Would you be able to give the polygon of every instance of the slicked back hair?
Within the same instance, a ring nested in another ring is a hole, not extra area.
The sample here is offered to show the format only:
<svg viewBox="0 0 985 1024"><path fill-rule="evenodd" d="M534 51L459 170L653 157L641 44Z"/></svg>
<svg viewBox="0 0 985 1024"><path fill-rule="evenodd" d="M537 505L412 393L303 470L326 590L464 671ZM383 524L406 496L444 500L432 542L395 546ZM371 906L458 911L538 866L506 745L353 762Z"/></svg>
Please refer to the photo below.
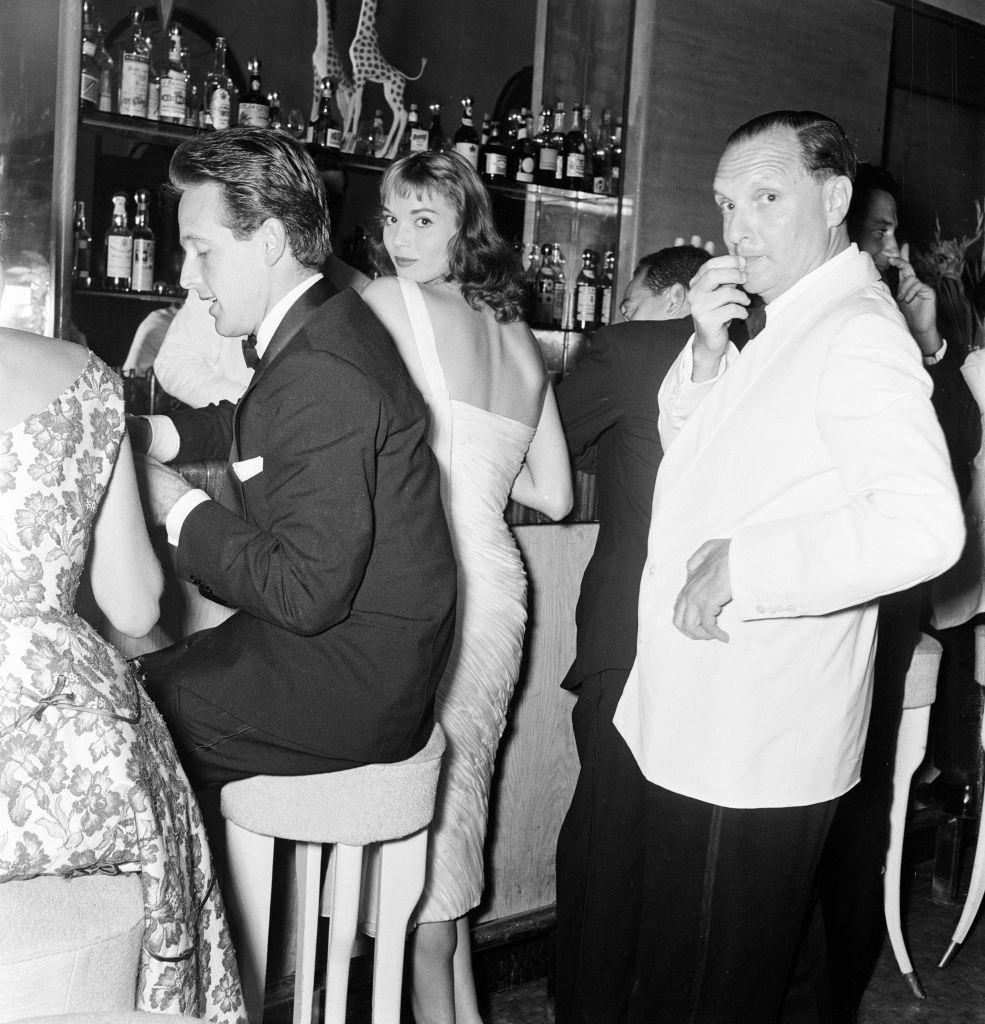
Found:
<svg viewBox="0 0 985 1024"><path fill-rule="evenodd" d="M733 132L726 142L726 151L734 144L752 139L762 134L778 129L789 129L794 132L800 145L803 162L807 171L816 178L823 180L834 175L843 175L854 181L858 163L854 147L838 122L823 114L808 110L797 111L779 110L761 115L748 121Z"/></svg>
<svg viewBox="0 0 985 1024"><path fill-rule="evenodd" d="M329 207L325 187L311 158L299 142L282 131L248 127L236 127L202 134L181 144L172 156L169 169L171 191L178 195L189 187L211 183L221 187L224 211L218 219L239 239L251 238L266 219L275 218L283 223L292 256L301 266L318 269L331 252Z"/></svg>

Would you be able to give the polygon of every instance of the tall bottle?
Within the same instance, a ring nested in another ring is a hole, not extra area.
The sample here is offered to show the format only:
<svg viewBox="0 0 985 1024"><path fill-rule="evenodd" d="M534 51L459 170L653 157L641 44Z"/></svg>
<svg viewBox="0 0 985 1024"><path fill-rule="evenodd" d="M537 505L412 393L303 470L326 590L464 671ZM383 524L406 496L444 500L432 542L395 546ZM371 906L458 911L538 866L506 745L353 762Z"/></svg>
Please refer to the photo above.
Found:
<svg viewBox="0 0 985 1024"><path fill-rule="evenodd" d="M398 147L398 155L402 156L415 152L422 152L428 149L429 131L420 127L417 104L411 103L408 115L408 119Z"/></svg>
<svg viewBox="0 0 985 1024"><path fill-rule="evenodd" d="M428 142L427 147L429 151L440 152L444 149L444 139L443 130L441 122L441 105L436 103L429 106L429 110L431 117L430 124L428 130Z"/></svg>
<svg viewBox="0 0 985 1024"><path fill-rule="evenodd" d="M72 277L74 285L81 288L91 287L91 235L87 228L86 222L85 205L84 201L76 201L74 208L73 243L73 258Z"/></svg>
<svg viewBox="0 0 985 1024"><path fill-rule="evenodd" d="M96 37L92 17L92 7L91 0L83 0L82 15L82 46L80 72L80 108L88 110L96 109L98 100L99 78L99 68L96 59Z"/></svg>
<svg viewBox="0 0 985 1024"><path fill-rule="evenodd" d="M328 77L323 77L321 81L321 92L318 116L313 127L312 138L313 143L328 149L340 150L342 141L342 127L333 110L333 80Z"/></svg>
<svg viewBox="0 0 985 1024"><path fill-rule="evenodd" d="M269 127L270 117L270 109L267 97L262 90L261 79L261 61L257 58L251 58L248 62L248 71L250 80L249 91L239 104L238 124L242 126Z"/></svg>
<svg viewBox="0 0 985 1024"><path fill-rule="evenodd" d="M623 119L617 117L612 141L611 162L611 190L612 194L618 195L620 190L622 156L623 152Z"/></svg>
<svg viewBox="0 0 985 1024"><path fill-rule="evenodd" d="M565 164L565 113L564 104L559 101L555 104L553 126L551 133L552 144L558 155L555 172L554 186L561 187L563 183Z"/></svg>
<svg viewBox="0 0 985 1024"><path fill-rule="evenodd" d="M603 268L599 283L599 295L598 316L600 325L604 326L611 323L612 291L615 274L616 257L614 251L605 251Z"/></svg>
<svg viewBox="0 0 985 1024"><path fill-rule="evenodd" d="M204 103L206 126L216 129L228 128L235 124L235 117L232 82L226 70L227 43L225 37L218 36L215 45L213 67L206 77Z"/></svg>
<svg viewBox="0 0 985 1024"><path fill-rule="evenodd" d="M597 286L597 270L598 254L588 247L582 254L582 266L575 283L574 308L574 328L581 331L590 331L598 327L598 310L599 298Z"/></svg>
<svg viewBox="0 0 985 1024"><path fill-rule="evenodd" d="M538 160L535 178L537 184L554 186L556 179L559 152L550 129L551 121L551 109L546 107L541 111L539 128L535 141L538 151Z"/></svg>
<svg viewBox="0 0 985 1024"><path fill-rule="evenodd" d="M104 44L105 36L105 25L98 20L95 24L96 48L95 58L99 71L98 100L97 105L99 111L109 113L113 112L114 106L115 78L115 62Z"/></svg>
<svg viewBox="0 0 985 1024"><path fill-rule="evenodd" d="M150 193L145 189L140 189L134 195L136 209L132 234L132 261L130 287L134 292L153 292L155 270L155 236L149 225L149 207Z"/></svg>
<svg viewBox="0 0 985 1024"><path fill-rule="evenodd" d="M554 272L555 283L553 297L553 307L551 325L553 329L566 329L572 325L569 310L569 299L564 268L564 259L560 244L556 241L552 247L551 262Z"/></svg>
<svg viewBox="0 0 985 1024"><path fill-rule="evenodd" d="M582 128L582 108L576 104L573 109L573 115L571 128L565 136L564 147L564 169L561 183L564 188L575 191L581 191L584 186L586 151L586 143Z"/></svg>
<svg viewBox="0 0 985 1024"><path fill-rule="evenodd" d="M462 99L462 108L461 123L453 138L453 150L478 170L478 159L479 137L473 125L472 97L467 96Z"/></svg>
<svg viewBox="0 0 985 1024"><path fill-rule="evenodd" d="M113 196L113 212L111 226L107 232L105 246L105 287L109 290L127 291L130 287L131 281L134 242L133 233L128 224L126 204L128 199L124 192L116 192Z"/></svg>
<svg viewBox="0 0 985 1024"><path fill-rule="evenodd" d="M481 175L486 182L505 182L507 178L508 150L500 133L499 122L492 121L490 125L490 133L483 151L483 158Z"/></svg>
<svg viewBox="0 0 985 1024"><path fill-rule="evenodd" d="M544 244L541 248L541 257L536 276L532 321L533 325L548 328L552 327L554 311L554 295L556 282L555 271L552 258L553 248L552 244Z"/></svg>
<svg viewBox="0 0 985 1024"><path fill-rule="evenodd" d="M150 52L142 31L143 11L138 7L132 7L130 11L131 32L122 54L120 67L118 112L123 115L137 117L147 117L148 84L150 69Z"/></svg>
<svg viewBox="0 0 985 1024"><path fill-rule="evenodd" d="M611 140L612 131L611 122L611 116L609 108L603 108L601 120L596 137L592 157L592 191L599 195L605 195L610 193L611 165L611 157L612 153Z"/></svg>
<svg viewBox="0 0 985 1024"><path fill-rule="evenodd" d="M517 183L528 184L534 182L537 165L537 146L532 136L533 117L528 113L517 129L517 137L511 151L511 165L513 169L513 178Z"/></svg>
<svg viewBox="0 0 985 1024"><path fill-rule="evenodd" d="M187 77L182 57L182 43L180 26L173 22L169 30L169 53L160 83L160 120L169 123L184 124L186 119L187 89Z"/></svg>

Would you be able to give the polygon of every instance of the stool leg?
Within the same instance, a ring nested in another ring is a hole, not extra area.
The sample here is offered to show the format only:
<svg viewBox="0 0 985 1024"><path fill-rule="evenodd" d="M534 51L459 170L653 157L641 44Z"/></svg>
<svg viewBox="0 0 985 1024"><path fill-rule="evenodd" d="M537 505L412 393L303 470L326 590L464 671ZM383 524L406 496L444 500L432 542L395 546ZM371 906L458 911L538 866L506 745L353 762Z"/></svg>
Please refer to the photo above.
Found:
<svg viewBox="0 0 985 1024"><path fill-rule="evenodd" d="M901 870L905 827L912 777L923 758L926 748L930 708L926 707L903 709L898 735L894 771L892 803L890 813L890 835L885 864L884 881L884 911L889 938L900 970L917 998L925 998L924 991L910 959L902 932L901 911Z"/></svg>
<svg viewBox="0 0 985 1024"><path fill-rule="evenodd" d="M249 1021L253 1024L262 1024L263 1017L274 842L274 838L249 832L227 819L225 825L228 870L227 899L232 919L235 923L244 999Z"/></svg>
<svg viewBox="0 0 985 1024"><path fill-rule="evenodd" d="M295 982L293 1024L310 1024L312 1018L316 946L319 915L319 891L321 860L321 843L295 842L295 869L298 902L297 913Z"/></svg>
<svg viewBox="0 0 985 1024"><path fill-rule="evenodd" d="M399 1024L404 953L408 921L421 896L425 879L428 830L424 829L403 839L383 843L380 851L379 912L374 957L372 1023L377 1024Z"/></svg>
<svg viewBox="0 0 985 1024"><path fill-rule="evenodd" d="M350 960L358 922L363 848L337 843L333 852L334 872L330 872L325 884L332 886L332 894L326 967L326 983L325 1024L345 1024Z"/></svg>

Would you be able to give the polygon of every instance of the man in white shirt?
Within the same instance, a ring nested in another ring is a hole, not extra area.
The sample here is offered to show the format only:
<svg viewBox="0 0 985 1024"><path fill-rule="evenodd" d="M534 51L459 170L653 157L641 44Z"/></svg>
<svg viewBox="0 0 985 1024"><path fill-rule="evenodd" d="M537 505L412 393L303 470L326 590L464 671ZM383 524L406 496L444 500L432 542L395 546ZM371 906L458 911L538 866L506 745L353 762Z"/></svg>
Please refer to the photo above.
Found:
<svg viewBox="0 0 985 1024"><path fill-rule="evenodd" d="M661 387L663 461L658 474L640 596L637 656L614 720L647 781L646 870L637 975L630 1012L632 1022L776 1022L822 845L839 796L857 783L868 712L878 598L943 572L960 554L964 533L961 509L918 350L870 258L849 243L845 226L857 158L839 124L817 113L780 111L757 118L732 133L718 167L714 188L729 254L706 262L691 284L695 333ZM750 292L765 301L766 325L738 356L728 343L728 323L746 316Z"/></svg>

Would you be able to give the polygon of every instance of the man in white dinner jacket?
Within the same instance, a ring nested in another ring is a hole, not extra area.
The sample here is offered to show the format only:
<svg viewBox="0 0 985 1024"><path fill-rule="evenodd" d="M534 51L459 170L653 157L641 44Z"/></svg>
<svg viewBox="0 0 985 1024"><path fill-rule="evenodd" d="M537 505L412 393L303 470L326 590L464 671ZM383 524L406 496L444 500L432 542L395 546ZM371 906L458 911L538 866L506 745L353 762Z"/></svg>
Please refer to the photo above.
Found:
<svg viewBox="0 0 985 1024"><path fill-rule="evenodd" d="M629 1014L633 1023L768 1024L779 1019L820 851L839 796L857 783L868 715L879 597L938 575L959 557L964 533L961 509L918 349L869 256L849 243L845 223L857 159L840 125L815 112L780 111L758 117L732 133L713 183L729 254L704 263L690 286L695 333L663 383L659 399L665 455L658 474L640 595L638 650L615 720L648 783L645 817L646 876L636 984ZM728 322L745 316L751 292L765 301L766 324L740 355L728 344ZM816 1004L797 1020L825 1019Z"/></svg>

